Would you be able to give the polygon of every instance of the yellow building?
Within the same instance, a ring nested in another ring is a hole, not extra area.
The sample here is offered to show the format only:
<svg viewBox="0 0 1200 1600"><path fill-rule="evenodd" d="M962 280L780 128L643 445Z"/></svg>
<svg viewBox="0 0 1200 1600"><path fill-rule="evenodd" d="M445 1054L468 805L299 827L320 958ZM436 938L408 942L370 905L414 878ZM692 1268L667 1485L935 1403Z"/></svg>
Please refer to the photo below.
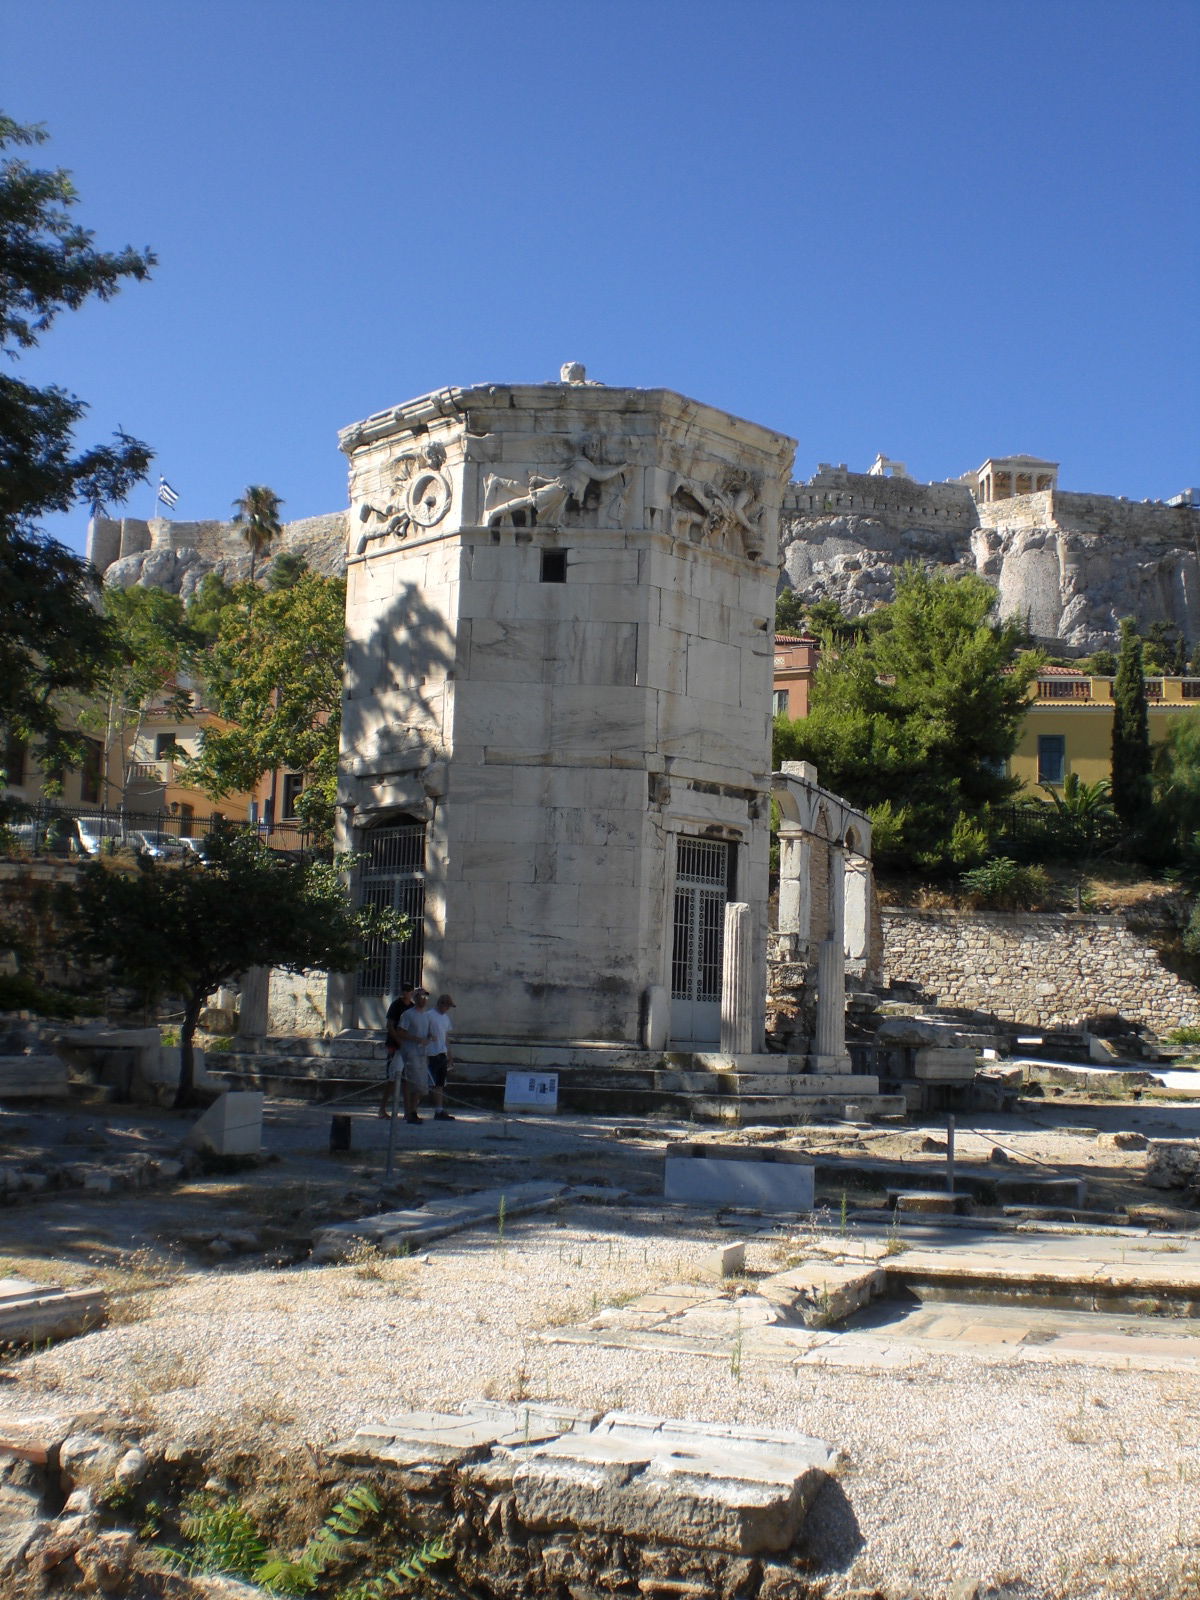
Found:
<svg viewBox="0 0 1200 1600"><path fill-rule="evenodd" d="M1070 772L1086 783L1111 780L1111 748L1113 713L1113 678L1088 676L1072 668L1047 666L1031 686L1031 704L1008 770L1020 779L1025 790L1037 796L1040 784L1059 785ZM1200 677L1153 677L1146 680L1151 743L1162 742L1172 719L1190 710L1200 710Z"/></svg>

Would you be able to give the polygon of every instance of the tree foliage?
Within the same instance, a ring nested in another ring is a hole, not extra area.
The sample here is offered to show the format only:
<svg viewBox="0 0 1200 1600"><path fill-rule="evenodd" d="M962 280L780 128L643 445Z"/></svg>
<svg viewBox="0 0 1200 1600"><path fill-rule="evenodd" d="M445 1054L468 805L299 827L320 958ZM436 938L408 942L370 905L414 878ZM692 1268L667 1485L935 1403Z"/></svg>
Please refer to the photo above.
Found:
<svg viewBox="0 0 1200 1600"><path fill-rule="evenodd" d="M234 586L216 613L217 637L201 663L210 707L235 726L205 731L201 751L188 776L214 798L253 788L264 774L279 768L308 772L310 778L309 821L317 826L329 823L338 759L344 642L345 581L306 571L289 587L262 592L247 584ZM318 800L325 810L312 812Z"/></svg>
<svg viewBox="0 0 1200 1600"><path fill-rule="evenodd" d="M279 519L279 512L283 503L279 495L265 485L249 485L242 496L234 501L234 525L240 527L251 556L250 583L254 583L257 558L282 534L282 525Z"/></svg>
<svg viewBox="0 0 1200 1600"><path fill-rule="evenodd" d="M910 564L898 574L895 602L871 614L866 630L824 654L814 678L808 719L776 723L776 760L803 759L816 763L821 782L875 815L888 841L880 852L898 864L924 867L970 866L985 853L987 809L1012 798L1019 784L1004 774L1027 707L1026 689L1038 666L1037 655L1017 656L1023 632L1017 623L994 620L995 590L975 574L950 580Z"/></svg>
<svg viewBox="0 0 1200 1600"><path fill-rule="evenodd" d="M156 702L182 716L191 708L191 694L177 681L195 659L203 640L189 624L180 598L160 589L134 586L126 590L108 587L103 590L103 611L112 629L113 645L95 700L80 716L80 726L101 732L106 753L103 771L108 772L107 752L132 732L136 735L151 704Z"/></svg>
<svg viewBox="0 0 1200 1600"><path fill-rule="evenodd" d="M82 559L37 528L41 517L83 504L95 509L122 499L145 474L151 455L146 446L120 432L112 444L76 450L73 431L87 409L83 402L58 386L35 387L0 371L0 660L0 724L19 737L40 741L48 764L72 753L59 725L64 696L90 691L103 668L112 639L105 618L96 607L90 569ZM11 153L0 164L0 350L12 360L38 343L63 311L80 309L90 298L111 299L128 279L144 280L155 261L151 253L127 248L114 254L95 250L92 233L72 221L71 208L79 199L66 171L38 169ZM46 133L0 115L0 152L43 144Z"/></svg>
<svg viewBox="0 0 1200 1600"><path fill-rule="evenodd" d="M1152 763L1142 641L1131 617L1121 621L1121 643L1113 689L1114 707L1112 730L1112 803L1118 819L1127 835L1145 840L1150 830L1153 798Z"/></svg>
<svg viewBox="0 0 1200 1600"><path fill-rule="evenodd" d="M1183 849L1200 833L1200 711L1191 711L1172 717L1165 740L1154 748L1153 756L1156 814L1158 826L1176 848Z"/></svg>
<svg viewBox="0 0 1200 1600"><path fill-rule="evenodd" d="M273 966L296 972L312 969L343 972L359 964L364 937L404 938L408 920L391 911L351 907L337 864L318 862L297 863L272 850L250 831L224 828L206 837L206 859L166 865L139 855L135 869L97 860L83 867L76 900L76 947L82 956L105 967L112 979L135 989L149 1005L166 994L184 1000L178 1105L190 1102L194 1086L193 1041L199 1015L208 994L255 966Z"/></svg>

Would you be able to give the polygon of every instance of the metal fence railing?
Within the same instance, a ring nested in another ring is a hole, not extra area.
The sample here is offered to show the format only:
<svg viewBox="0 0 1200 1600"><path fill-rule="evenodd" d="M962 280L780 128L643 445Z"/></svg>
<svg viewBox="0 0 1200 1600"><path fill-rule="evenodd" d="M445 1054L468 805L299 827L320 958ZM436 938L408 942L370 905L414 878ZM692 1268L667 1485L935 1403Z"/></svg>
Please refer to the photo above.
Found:
<svg viewBox="0 0 1200 1600"><path fill-rule="evenodd" d="M270 824L223 817L219 810L204 818L164 810L150 811L137 809L63 804L47 800L27 802L0 795L4 805L0 817L0 855L89 858L125 847L167 859L180 859L186 852L201 853L204 836L221 822L255 832L273 849L307 858L324 852L312 832L290 822Z"/></svg>

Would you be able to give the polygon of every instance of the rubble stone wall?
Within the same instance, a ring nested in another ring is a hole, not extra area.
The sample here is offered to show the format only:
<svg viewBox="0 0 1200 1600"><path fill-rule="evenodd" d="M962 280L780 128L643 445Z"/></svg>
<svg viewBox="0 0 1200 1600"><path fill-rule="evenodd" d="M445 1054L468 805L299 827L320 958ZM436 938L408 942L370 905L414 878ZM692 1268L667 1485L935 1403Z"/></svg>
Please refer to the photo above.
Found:
<svg viewBox="0 0 1200 1600"><path fill-rule="evenodd" d="M884 981L917 986L931 1002L987 1010L1004 1019L1046 1026L1070 1024L1091 1013L1113 1011L1145 1024L1160 1034L1176 1027L1200 1024L1200 990L1165 967L1149 937L1118 916L884 909Z"/></svg>

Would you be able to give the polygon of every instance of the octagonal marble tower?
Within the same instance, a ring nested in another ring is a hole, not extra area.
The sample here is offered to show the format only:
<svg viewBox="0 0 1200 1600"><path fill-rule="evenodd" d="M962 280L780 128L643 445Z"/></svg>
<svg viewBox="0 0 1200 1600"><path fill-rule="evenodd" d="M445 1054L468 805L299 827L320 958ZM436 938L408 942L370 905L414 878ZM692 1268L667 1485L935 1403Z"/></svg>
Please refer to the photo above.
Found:
<svg viewBox="0 0 1200 1600"><path fill-rule="evenodd" d="M566 368L562 384L445 389L369 417L340 435L351 463L346 662L339 799L343 846L359 853L358 896L411 909L422 927L419 940L373 951L361 972L332 987L334 1025L375 1027L404 976L456 994L461 1038L570 1047L690 1044L713 1046L719 1035L722 924L727 900L749 902L757 937L755 993L762 994L767 902L771 691L778 513L795 448L792 440L672 392L604 387Z"/></svg>

